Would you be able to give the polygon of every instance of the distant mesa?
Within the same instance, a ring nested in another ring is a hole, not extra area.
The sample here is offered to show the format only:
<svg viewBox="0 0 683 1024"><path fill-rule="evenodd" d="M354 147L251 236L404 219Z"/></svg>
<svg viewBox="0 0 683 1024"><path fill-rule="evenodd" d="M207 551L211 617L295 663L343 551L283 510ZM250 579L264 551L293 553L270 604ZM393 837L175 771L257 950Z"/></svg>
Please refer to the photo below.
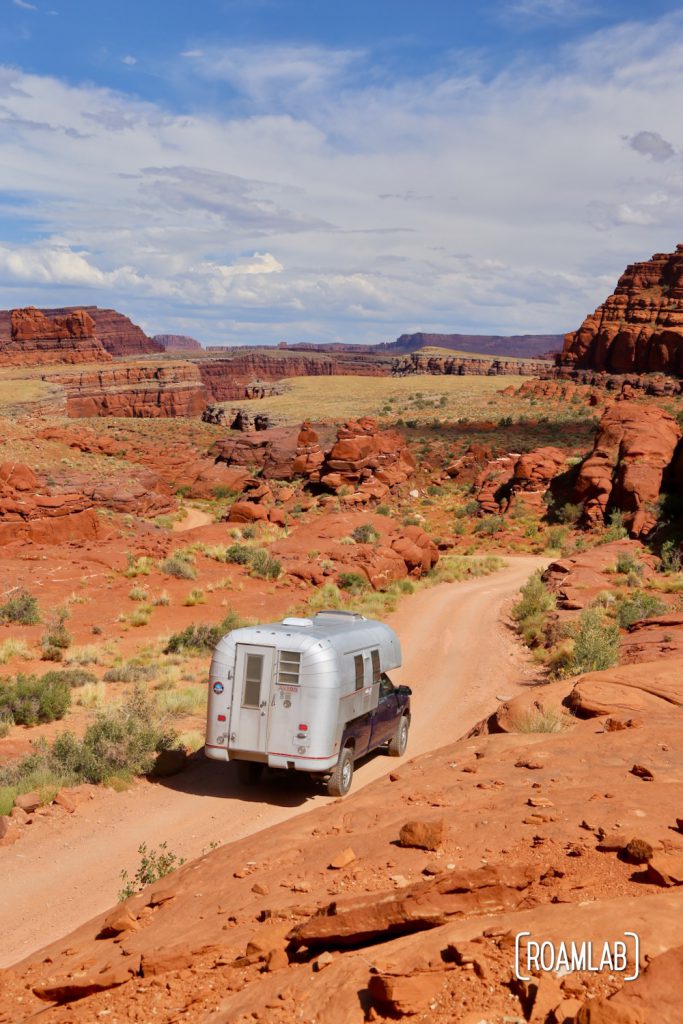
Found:
<svg viewBox="0 0 683 1024"><path fill-rule="evenodd" d="M194 351L202 351L203 347L199 341L192 337L183 335L169 334L159 334L153 336L152 340L160 345L166 350L179 352Z"/></svg>
<svg viewBox="0 0 683 1024"><path fill-rule="evenodd" d="M114 357L131 356L164 352L163 347L151 339L127 317L114 310L91 306L42 309L34 307L0 311L0 365L38 365L58 363L108 362Z"/></svg>
<svg viewBox="0 0 683 1024"><path fill-rule="evenodd" d="M589 369L614 373L646 373L661 372L683 377L683 245L678 245L674 254L656 254L648 261L630 265L620 278L613 294L593 313L587 316L580 328L566 336L563 350L558 361L562 368Z"/></svg>
<svg viewBox="0 0 683 1024"><path fill-rule="evenodd" d="M532 358L552 358L561 351L564 338L563 334L528 334L516 336L505 336L470 334L445 334L418 332L411 334L404 334L392 342L386 342L373 345L358 345L346 343L294 343L280 342L276 348L282 350L332 352L353 352L371 355L406 355L426 348L435 347L481 355L503 356L511 359Z"/></svg>

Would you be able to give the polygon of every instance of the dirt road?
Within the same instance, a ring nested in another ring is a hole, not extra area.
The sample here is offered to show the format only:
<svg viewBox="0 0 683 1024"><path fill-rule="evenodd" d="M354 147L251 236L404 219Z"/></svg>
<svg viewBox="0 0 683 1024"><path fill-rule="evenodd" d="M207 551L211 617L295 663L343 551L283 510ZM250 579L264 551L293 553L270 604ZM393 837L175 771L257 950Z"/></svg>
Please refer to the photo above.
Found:
<svg viewBox="0 0 683 1024"><path fill-rule="evenodd" d="M152 848L167 840L170 850L189 859L199 855L213 843L224 843L261 830L307 810L326 799L304 776L294 783L285 777L248 790L238 786L231 767L205 762L163 784L139 783L126 793L103 792L79 807L75 815L38 820L17 844L0 851L0 869L6 881L0 906L0 966L7 966L80 925L115 902L123 867L132 873L139 860L137 850L142 841ZM405 666L391 677L413 687L413 721L407 756L415 756L457 739L495 706L497 696L511 696L529 674L528 662L501 620L502 609L534 569L545 563L537 557L509 557L507 567L494 575L458 584L441 584L406 599L391 620L401 639ZM367 784L396 766L397 762L379 753L357 767L353 789Z"/></svg>

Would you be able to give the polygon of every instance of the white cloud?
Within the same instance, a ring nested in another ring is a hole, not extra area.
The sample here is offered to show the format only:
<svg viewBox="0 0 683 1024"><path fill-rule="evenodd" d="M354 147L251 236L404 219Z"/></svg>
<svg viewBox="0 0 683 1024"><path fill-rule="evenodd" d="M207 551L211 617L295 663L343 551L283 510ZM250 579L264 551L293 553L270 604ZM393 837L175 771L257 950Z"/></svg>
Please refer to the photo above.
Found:
<svg viewBox="0 0 683 1024"><path fill-rule="evenodd" d="M120 59L122 63L129 66L133 66L137 64L137 58L131 55L127 55Z"/></svg>
<svg viewBox="0 0 683 1024"><path fill-rule="evenodd" d="M516 65L490 80L456 64L384 83L376 74L363 79L364 55L310 47L208 51L184 73L224 77L240 94L238 104L218 113L177 114L119 93L0 68L0 96L8 130L0 142L0 185L4 213L16 195L12 223L28 219L35 244L0 242L0 305L93 302L119 307L153 330L173 330L175 318L202 340L385 340L412 328L511 333L570 330L609 292L626 263L672 247L683 218L683 138L670 112L683 104L683 18L675 15L654 24L619 26L565 50L554 66Z"/></svg>
<svg viewBox="0 0 683 1024"><path fill-rule="evenodd" d="M180 57L187 59L193 59L200 58L204 56L204 50L200 49L189 49L180 53Z"/></svg>
<svg viewBox="0 0 683 1024"><path fill-rule="evenodd" d="M35 12L38 11L38 7L27 0L12 0L13 4L18 7L22 9Z"/></svg>
<svg viewBox="0 0 683 1024"><path fill-rule="evenodd" d="M517 17L542 21L572 21L582 18L591 13L593 6L584 0L509 0L503 6L503 13L506 18Z"/></svg>

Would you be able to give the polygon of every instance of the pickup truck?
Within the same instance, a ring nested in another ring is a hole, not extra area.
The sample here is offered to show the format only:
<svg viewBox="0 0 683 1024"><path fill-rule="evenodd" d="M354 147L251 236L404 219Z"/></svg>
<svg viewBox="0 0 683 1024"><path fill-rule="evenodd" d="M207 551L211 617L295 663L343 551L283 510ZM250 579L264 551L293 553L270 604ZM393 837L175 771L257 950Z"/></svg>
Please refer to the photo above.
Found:
<svg viewBox="0 0 683 1024"><path fill-rule="evenodd" d="M327 782L327 793L333 796L345 796L351 788L354 769L354 762L376 749L386 746L390 756L399 757L404 754L407 746L411 715L410 699L412 692L409 686L394 686L386 673L381 674L378 704L375 709L347 723L343 733L339 758Z"/></svg>

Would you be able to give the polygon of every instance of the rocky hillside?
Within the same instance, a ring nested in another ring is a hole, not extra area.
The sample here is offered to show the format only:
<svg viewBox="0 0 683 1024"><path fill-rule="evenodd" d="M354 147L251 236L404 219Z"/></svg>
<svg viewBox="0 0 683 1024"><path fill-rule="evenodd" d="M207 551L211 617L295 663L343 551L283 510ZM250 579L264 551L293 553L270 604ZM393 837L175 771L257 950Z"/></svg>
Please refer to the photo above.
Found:
<svg viewBox="0 0 683 1024"><path fill-rule="evenodd" d="M615 373L644 373L661 372L683 376L683 245L678 245L675 252L670 254L656 254L648 261L630 265L621 277L614 292L594 313L589 315L578 330L566 336L560 363L561 367L605 370Z"/></svg>
<svg viewBox="0 0 683 1024"><path fill-rule="evenodd" d="M376 346L377 351L383 351L394 354L407 354L429 346L434 346L460 351L501 356L509 359L528 358L536 358L560 351L562 344L562 335L547 334L537 335L503 336L461 334L442 334L420 332L401 335L396 341Z"/></svg>
<svg viewBox="0 0 683 1024"><path fill-rule="evenodd" d="M102 362L114 357L163 352L163 347L146 336L142 330L127 317L114 310L87 306L49 309L28 308L0 311L0 365L39 365L50 363Z"/></svg>
<svg viewBox="0 0 683 1024"><path fill-rule="evenodd" d="M540 360L509 358L475 358L471 356L436 354L427 349L394 359L391 372L395 376L404 376L414 374L479 375L504 375L535 376L547 371L549 365Z"/></svg>

